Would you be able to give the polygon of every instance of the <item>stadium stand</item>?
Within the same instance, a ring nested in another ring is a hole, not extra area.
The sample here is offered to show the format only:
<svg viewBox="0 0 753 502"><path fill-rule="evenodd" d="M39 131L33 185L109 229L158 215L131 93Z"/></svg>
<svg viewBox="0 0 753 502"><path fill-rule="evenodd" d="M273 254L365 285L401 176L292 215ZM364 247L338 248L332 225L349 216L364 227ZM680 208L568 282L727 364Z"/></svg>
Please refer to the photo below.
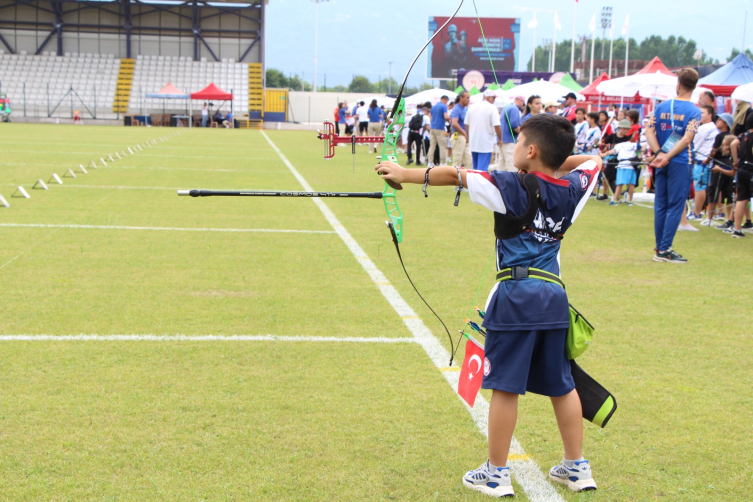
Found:
<svg viewBox="0 0 753 502"><path fill-rule="evenodd" d="M84 119L88 118L113 119L118 117L112 110L120 61L111 55L66 53L62 58L45 51L41 56L29 55L24 51L17 55L12 55L0 51L0 85L13 101L16 115L22 115L25 104L27 116L38 117L46 117L52 111L52 117L70 118L71 112L70 96L66 97L55 111L55 107L68 92L72 88L81 100L74 96L73 107L81 112Z"/></svg>
<svg viewBox="0 0 753 502"><path fill-rule="evenodd" d="M148 100L142 97L147 93L157 92L169 82L186 93L196 92L213 83L226 92L232 92L234 97L233 106L236 116L248 112L249 96L249 65L245 63L237 63L232 59L224 59L220 62L207 62L205 58L195 62L189 57L138 55L136 62L131 89L129 107L129 113L141 112L143 107L145 114L148 107L162 107L156 100ZM199 112L201 103L194 103L194 112Z"/></svg>

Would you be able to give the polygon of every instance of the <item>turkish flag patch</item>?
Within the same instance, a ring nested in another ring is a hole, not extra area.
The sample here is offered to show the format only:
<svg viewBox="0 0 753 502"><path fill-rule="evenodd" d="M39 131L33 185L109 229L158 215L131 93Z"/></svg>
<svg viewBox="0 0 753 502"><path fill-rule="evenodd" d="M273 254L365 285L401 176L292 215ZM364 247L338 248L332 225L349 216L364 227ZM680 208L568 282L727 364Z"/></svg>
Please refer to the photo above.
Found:
<svg viewBox="0 0 753 502"><path fill-rule="evenodd" d="M461 370L458 385L458 394L472 407L474 406L476 397L481 387L485 368L485 362L484 347L473 340L468 339L465 349L465 356Z"/></svg>

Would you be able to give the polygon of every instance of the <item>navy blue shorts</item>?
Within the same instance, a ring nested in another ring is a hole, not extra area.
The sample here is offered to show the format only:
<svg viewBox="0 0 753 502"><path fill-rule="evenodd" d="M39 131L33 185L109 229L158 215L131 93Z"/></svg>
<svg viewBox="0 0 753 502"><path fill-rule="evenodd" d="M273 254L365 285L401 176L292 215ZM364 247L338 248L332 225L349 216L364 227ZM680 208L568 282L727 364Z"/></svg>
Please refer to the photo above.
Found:
<svg viewBox="0 0 753 502"><path fill-rule="evenodd" d="M565 395L575 388L570 364L566 356L565 347L567 328L548 330L505 332L487 330L485 345L485 361L482 388L497 390L524 395L527 391L542 395L554 397Z"/></svg>

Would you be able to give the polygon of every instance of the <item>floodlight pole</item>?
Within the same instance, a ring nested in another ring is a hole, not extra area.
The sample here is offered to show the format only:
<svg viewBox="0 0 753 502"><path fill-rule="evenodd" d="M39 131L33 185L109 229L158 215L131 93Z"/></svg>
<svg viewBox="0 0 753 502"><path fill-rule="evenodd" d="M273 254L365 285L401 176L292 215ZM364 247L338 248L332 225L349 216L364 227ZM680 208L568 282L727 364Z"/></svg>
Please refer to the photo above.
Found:
<svg viewBox="0 0 753 502"><path fill-rule="evenodd" d="M316 93L317 91L317 77L318 55L318 25L319 3L329 0L311 0L316 4L315 13L315 44L314 65L313 88L313 92Z"/></svg>

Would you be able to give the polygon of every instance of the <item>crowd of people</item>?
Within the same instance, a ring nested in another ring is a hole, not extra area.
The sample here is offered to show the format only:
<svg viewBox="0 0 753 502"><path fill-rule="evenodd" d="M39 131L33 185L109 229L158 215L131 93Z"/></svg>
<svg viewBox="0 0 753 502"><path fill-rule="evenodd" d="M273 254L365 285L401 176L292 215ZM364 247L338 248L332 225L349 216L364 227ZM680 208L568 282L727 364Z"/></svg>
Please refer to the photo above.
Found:
<svg viewBox="0 0 753 502"><path fill-rule="evenodd" d="M600 155L604 163L595 197L613 206L623 203L632 207L636 186L654 195L656 250L656 261L685 262L684 258L672 250L672 241L677 230L700 231L689 222L697 219L702 226L714 227L738 238L745 236L744 230L753 230L748 202L751 198L753 165L753 110L748 103L740 102L733 113L716 114L714 93L708 90L703 91L697 105L689 100L699 77L694 70L679 70L678 75L678 97L659 103L654 111L642 120L639 110L610 105L608 109L589 112L577 100L576 93L570 93L558 102L543 102L540 96L517 96L508 106L497 108L495 92L486 90L480 101L471 105L468 91L461 91L453 102L445 95L434 105L430 102L418 106L415 114L408 118L398 145L408 158L407 164L431 166L445 164L477 170L516 171L512 156L521 125L534 116L541 114L556 114L564 117L574 124L576 139L573 155ZM368 105L362 101L349 110L347 102L341 103L334 113L341 133L377 136L383 134L388 112L374 100Z"/></svg>
<svg viewBox="0 0 753 502"><path fill-rule="evenodd" d="M234 128L234 120L233 113L229 110L224 117L219 107L212 115L211 110L211 104L206 102L202 105L201 116L201 127L211 127L213 123L218 127L222 126L226 128Z"/></svg>

